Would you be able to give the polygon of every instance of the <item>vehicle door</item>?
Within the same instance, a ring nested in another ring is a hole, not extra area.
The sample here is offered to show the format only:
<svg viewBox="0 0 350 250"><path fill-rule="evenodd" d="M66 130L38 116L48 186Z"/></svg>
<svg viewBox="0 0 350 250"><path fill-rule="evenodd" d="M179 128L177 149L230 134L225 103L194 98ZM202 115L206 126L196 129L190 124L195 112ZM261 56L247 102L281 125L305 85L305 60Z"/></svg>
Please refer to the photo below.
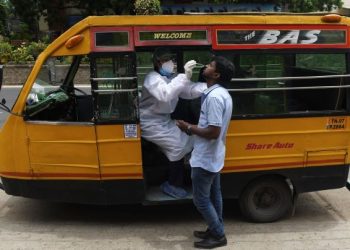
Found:
<svg viewBox="0 0 350 250"><path fill-rule="evenodd" d="M96 140L95 127L92 119L79 119L76 105L78 97L78 92L89 95L78 89L74 89L73 84L74 78L79 68L81 57L74 57L72 64L66 64L72 59L69 57L61 57L57 58L49 58L42 67L35 81L27 100L25 111L26 116L25 119L30 162L31 169L34 177L41 179L70 179L99 180L100 176Z"/></svg>
<svg viewBox="0 0 350 250"><path fill-rule="evenodd" d="M143 178L141 152L141 141L138 114L138 96L135 55L133 51L132 34L132 30L127 28L106 28L101 30L97 28L92 36L94 38L93 53L90 58L92 67L91 73L92 89L95 113L94 114L98 153L101 174L101 178L106 187L107 192L111 199L120 198L129 202L141 200L144 194L143 187Z"/></svg>

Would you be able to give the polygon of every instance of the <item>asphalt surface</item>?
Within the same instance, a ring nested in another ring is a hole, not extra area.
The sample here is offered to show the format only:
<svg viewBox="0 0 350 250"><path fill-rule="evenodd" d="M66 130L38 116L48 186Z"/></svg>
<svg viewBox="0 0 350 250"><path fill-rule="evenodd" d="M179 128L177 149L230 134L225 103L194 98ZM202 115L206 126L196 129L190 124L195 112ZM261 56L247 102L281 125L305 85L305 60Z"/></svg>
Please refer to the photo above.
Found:
<svg viewBox="0 0 350 250"><path fill-rule="evenodd" d="M124 249L192 249L194 238L191 231L204 228L204 223L192 204L142 207L141 205L123 206L94 206L54 203L9 196L0 191L0 249ZM220 249L319 249L350 249L350 192L344 188L337 190L333 190L304 194L299 197L295 215L278 222L263 224L258 224L246 222L240 213L236 203L231 201L224 201L224 217L228 246Z"/></svg>
<svg viewBox="0 0 350 250"><path fill-rule="evenodd" d="M4 104L10 108L11 108L15 102L20 91L22 87L23 86L2 86L0 93L0 100L1 102L4 98L6 100L6 104ZM0 109L0 128L9 114L5 111Z"/></svg>

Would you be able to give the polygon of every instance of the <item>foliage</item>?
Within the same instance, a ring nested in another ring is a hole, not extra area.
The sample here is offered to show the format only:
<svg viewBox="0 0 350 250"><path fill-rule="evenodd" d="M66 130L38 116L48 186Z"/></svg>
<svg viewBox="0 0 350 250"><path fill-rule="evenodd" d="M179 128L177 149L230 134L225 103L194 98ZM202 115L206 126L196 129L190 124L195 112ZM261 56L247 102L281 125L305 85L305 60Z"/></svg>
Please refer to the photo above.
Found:
<svg viewBox="0 0 350 250"><path fill-rule="evenodd" d="M61 31L66 30L67 17L65 13L67 9L80 9L82 17L93 15L120 14L131 14L133 7L133 1L109 0L54 0L46 1L48 0L9 0L14 8L15 12L22 21L27 24L34 33L37 29L37 24L40 16L44 16L49 25L50 30Z"/></svg>
<svg viewBox="0 0 350 250"><path fill-rule="evenodd" d="M161 12L160 1L158 0L136 0L135 3L135 11L137 15L149 15L160 14Z"/></svg>
<svg viewBox="0 0 350 250"><path fill-rule="evenodd" d="M7 62L10 58L12 53L12 47L9 43L5 42L0 42L0 59L2 64Z"/></svg>
<svg viewBox="0 0 350 250"><path fill-rule="evenodd" d="M8 34L7 22L8 12L8 6L6 0L0 0L0 35L7 36Z"/></svg>
<svg viewBox="0 0 350 250"><path fill-rule="evenodd" d="M30 54L29 55L28 47L24 45L21 45L21 46L12 51L12 55L11 59L17 64L20 64L25 63L29 61L34 61L34 57Z"/></svg>
<svg viewBox="0 0 350 250"><path fill-rule="evenodd" d="M32 40L33 38L33 33L28 25L24 23L20 23L17 28L18 30L15 32L11 31L9 34L9 40Z"/></svg>
<svg viewBox="0 0 350 250"><path fill-rule="evenodd" d="M100 1L92 0L69 0L71 1L66 1L75 6L75 7L83 10L83 14L84 16L93 15L97 15L118 14L116 15L125 14L129 14L132 12L133 4L134 1L130 1L110 0L98 0Z"/></svg>
<svg viewBox="0 0 350 250"><path fill-rule="evenodd" d="M34 59L36 59L39 55L47 46L48 45L40 41L38 42L32 42L28 45L27 50L28 50L28 54L33 56Z"/></svg>
<svg viewBox="0 0 350 250"><path fill-rule="evenodd" d="M15 37L15 39L24 39L21 37L17 37L15 36L24 36L22 34L31 40L33 39L36 33L37 35L38 27L38 21L40 17L41 13L39 12L37 0L30 0L26 1L16 0L10 0L9 2L11 11L13 14L18 16L24 24L21 24L21 28L20 26L21 31L19 32L15 32L18 34L13 34L11 35Z"/></svg>
<svg viewBox="0 0 350 250"><path fill-rule="evenodd" d="M282 3L285 2L289 5L289 10L292 12L302 12L321 11L332 11L335 6L340 7L342 7L342 3L343 4L341 0L293 0L289 1L281 1Z"/></svg>
<svg viewBox="0 0 350 250"><path fill-rule="evenodd" d="M40 42L32 42L29 44L22 43L19 47L15 48L11 46L8 42L0 42L0 59L3 61L0 63L7 63L8 61L12 61L15 63L23 63L27 62L34 61L38 56L47 46L47 44L43 42L39 41Z"/></svg>

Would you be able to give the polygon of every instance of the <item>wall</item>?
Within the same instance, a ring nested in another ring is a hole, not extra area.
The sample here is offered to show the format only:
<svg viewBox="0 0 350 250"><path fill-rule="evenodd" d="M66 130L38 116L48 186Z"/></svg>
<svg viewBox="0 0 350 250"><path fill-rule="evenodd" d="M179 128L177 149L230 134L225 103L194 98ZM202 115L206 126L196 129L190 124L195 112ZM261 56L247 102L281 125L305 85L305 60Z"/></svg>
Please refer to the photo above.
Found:
<svg viewBox="0 0 350 250"><path fill-rule="evenodd" d="M25 64L21 65L4 65L3 80L3 85L23 85L23 84L26 80L32 69L33 65L29 64ZM75 85L76 84L90 84L90 72L89 65L81 65L74 80ZM59 65L57 68L57 79L64 79L64 74L67 70L68 65Z"/></svg>

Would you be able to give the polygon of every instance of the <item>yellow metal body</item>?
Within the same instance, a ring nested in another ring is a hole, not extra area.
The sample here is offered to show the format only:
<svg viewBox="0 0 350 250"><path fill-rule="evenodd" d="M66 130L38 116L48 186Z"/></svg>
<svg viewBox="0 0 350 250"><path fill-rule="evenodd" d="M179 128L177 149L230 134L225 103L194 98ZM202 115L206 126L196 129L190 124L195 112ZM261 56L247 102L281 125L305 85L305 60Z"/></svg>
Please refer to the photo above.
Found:
<svg viewBox="0 0 350 250"><path fill-rule="evenodd" d="M10 115L0 131L0 176L9 178L37 180L68 179L80 180L143 179L140 137L140 130L136 138L124 138L123 125L114 125L74 124L70 125L57 123L43 124L27 121L20 116ZM340 129L329 129L330 117L264 119L248 120L233 120L230 125L227 137L227 150L225 166L222 173L292 168L302 168L315 166L349 164L348 154L350 147L350 138L349 117L344 117L344 126ZM53 42L39 57L35 64L33 69L24 85L14 106L12 112L19 115L23 114L27 97L42 65L48 57L53 56L82 55L90 53L90 28L99 26L110 27L120 26L175 25L204 25L243 24L250 25L273 24L291 24L295 25L314 24L322 24L320 16L264 16L260 15L254 16L239 15L235 16L199 15L201 16L120 16L88 17L68 30ZM71 37L81 34L85 37L74 47L68 50L65 44ZM332 25L349 25L349 18L342 17L340 22Z"/></svg>
<svg viewBox="0 0 350 250"><path fill-rule="evenodd" d="M343 130L326 130L330 117L316 117L314 118L290 118L278 119L231 121L227 137L227 149L225 167L223 172L237 172L256 171L278 169L300 168L316 166L323 166L349 164L349 160L347 154L350 148L350 133L348 124ZM349 118L345 117L346 121Z"/></svg>

